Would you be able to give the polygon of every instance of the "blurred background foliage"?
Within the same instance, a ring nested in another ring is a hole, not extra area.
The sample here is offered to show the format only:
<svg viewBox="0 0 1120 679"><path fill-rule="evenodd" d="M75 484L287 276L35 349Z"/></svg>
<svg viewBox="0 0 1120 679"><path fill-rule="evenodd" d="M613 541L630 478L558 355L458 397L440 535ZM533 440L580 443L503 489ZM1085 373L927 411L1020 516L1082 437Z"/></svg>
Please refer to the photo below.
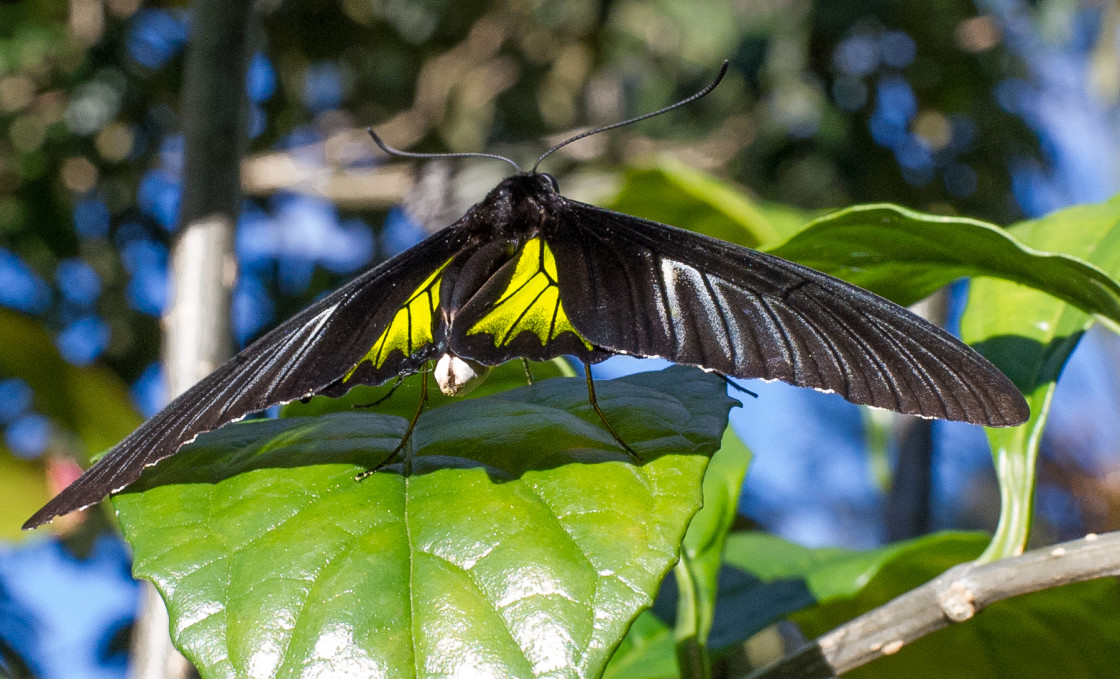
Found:
<svg viewBox="0 0 1120 679"><path fill-rule="evenodd" d="M1120 187L1118 4L1101 0L875 0L855 4L804 0L612 0L542 1L352 0L261 3L249 80L251 150L243 166L244 207L237 238L240 266L233 321L241 345L369 264L390 257L460 215L502 176L506 167L486 161L418 164L383 158L364 134L369 124L400 149L501 152L525 164L571 130L653 110L693 92L713 77L722 58L732 61L727 78L711 97L678 112L568 147L545 163L573 198L610 202L627 178L620 167L647 167L656 153L735 181L791 225L810 212L862 202L888 201L931 212L973 216L1004 224L1075 202L1104 200ZM134 0L23 0L0 4L0 490L5 539L39 501L74 477L77 467L160 407L159 317L168 300L167 252L176 227L182 142L177 115L183 55L191 30L188 4ZM829 431L829 445L806 441L806 453L760 454L741 508L754 523L802 541L868 546L880 540L890 462L865 453L862 421L842 404L778 390L767 397L776 416L750 444ZM1091 334L1058 394L1074 405L1056 412L1044 450L1037 533L1043 540L1118 527L1120 495L1114 389L1118 352L1113 338ZM76 553L99 574L125 555L101 544L105 521L63 523L68 547L0 545L0 648L33 649L28 630L62 623L14 624L46 613L28 607L58 598L58 587L13 588L3 579L54 568ZM993 475L979 433L940 424L934 525L991 528L998 509ZM24 659L43 676L76 676L73 661L89 676L118 676L104 628L80 636L94 648L86 662L34 655ZM619 200L636 215L658 198L629 184ZM108 586L117 610L129 610L132 585L122 576Z"/></svg>

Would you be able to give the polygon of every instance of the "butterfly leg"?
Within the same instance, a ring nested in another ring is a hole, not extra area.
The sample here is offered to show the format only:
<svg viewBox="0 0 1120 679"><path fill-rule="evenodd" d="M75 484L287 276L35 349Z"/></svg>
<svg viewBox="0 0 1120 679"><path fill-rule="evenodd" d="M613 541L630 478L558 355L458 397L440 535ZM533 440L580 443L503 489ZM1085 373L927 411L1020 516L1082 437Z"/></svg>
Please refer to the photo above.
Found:
<svg viewBox="0 0 1120 679"><path fill-rule="evenodd" d="M528 385L533 385L534 381L531 373L530 366L528 359L522 358L521 360L523 365Z"/></svg>
<svg viewBox="0 0 1120 679"><path fill-rule="evenodd" d="M745 394L757 399L758 398L758 394L738 384L728 376L722 373L717 372L716 374L729 386L733 388L737 392Z"/></svg>
<svg viewBox="0 0 1120 679"><path fill-rule="evenodd" d="M421 394L417 409L408 426L401 440L391 453L379 464L356 475L355 480L360 481L372 475L389 464L400 455L404 464L404 472L406 476L411 474L411 455L404 452L406 446L409 442L426 403L428 394L428 370L422 371Z"/></svg>
<svg viewBox="0 0 1120 679"><path fill-rule="evenodd" d="M585 363L585 370L589 400L592 407L608 431L620 446L624 449L634 462L641 464L645 464L645 459L637 452L630 447L619 435L612 426L599 406L597 400L594 388L594 384L590 364Z"/></svg>
<svg viewBox="0 0 1120 679"><path fill-rule="evenodd" d="M403 383L403 376L398 376L394 384L386 394L371 403L353 405L354 409L366 409L375 407L388 400Z"/></svg>

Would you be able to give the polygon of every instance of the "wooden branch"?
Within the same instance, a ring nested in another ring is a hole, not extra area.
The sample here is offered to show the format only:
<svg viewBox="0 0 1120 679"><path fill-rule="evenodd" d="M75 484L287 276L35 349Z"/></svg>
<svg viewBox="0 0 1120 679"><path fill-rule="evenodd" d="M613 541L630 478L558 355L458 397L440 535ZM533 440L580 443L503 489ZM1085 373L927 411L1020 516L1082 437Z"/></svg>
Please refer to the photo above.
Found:
<svg viewBox="0 0 1120 679"><path fill-rule="evenodd" d="M971 562L955 566L933 580L826 634L782 660L751 673L747 679L775 679L795 676L804 679L816 679L844 673L882 656L896 653L906 644L954 623L965 622L988 605L1012 597L1082 581L1120 575L1120 531L1100 536L1091 534L1081 539L1029 552L1021 556L982 565ZM817 659L808 673L805 667L806 657Z"/></svg>
<svg viewBox="0 0 1120 679"><path fill-rule="evenodd" d="M239 169L246 138L245 128L248 114L246 75L251 53L249 36L253 4L247 0L196 0L192 20L192 35L186 59L182 106L185 157L179 235L171 251L171 302L163 318L163 361L171 397L180 394L227 359L231 351L230 311L232 292L236 277L236 262L233 254L234 232L241 199ZM134 631L130 675L134 679L179 679L192 674L191 664L176 651L169 637L169 616L154 587L144 582L141 612Z"/></svg>

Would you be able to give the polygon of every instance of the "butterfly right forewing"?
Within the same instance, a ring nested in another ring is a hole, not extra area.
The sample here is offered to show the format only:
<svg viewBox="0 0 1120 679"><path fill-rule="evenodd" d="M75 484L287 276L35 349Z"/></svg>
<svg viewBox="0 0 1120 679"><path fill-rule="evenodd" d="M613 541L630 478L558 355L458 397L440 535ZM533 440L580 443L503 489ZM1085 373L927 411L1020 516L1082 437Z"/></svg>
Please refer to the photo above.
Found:
<svg viewBox="0 0 1120 679"><path fill-rule="evenodd" d="M610 351L645 356L657 356L738 377L777 380L815 389L836 392L851 401L911 414L999 426L1019 424L1030 414L1013 384L990 363L948 333L887 300L838 279L776 257L683 230L564 199L545 237L553 248L561 273L561 298L576 329L591 342Z"/></svg>

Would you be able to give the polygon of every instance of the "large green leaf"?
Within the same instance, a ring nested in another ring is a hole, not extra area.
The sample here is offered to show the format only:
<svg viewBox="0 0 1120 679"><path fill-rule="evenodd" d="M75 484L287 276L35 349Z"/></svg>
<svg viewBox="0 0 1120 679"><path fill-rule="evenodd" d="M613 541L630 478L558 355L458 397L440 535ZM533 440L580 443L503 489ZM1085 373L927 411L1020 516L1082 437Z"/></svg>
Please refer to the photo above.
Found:
<svg viewBox="0 0 1120 679"><path fill-rule="evenodd" d="M1029 534L1038 445L1048 415L1055 384L1070 354L1094 319L1086 311L1032 289L1004 281L981 279L972 282L967 309L962 319L962 337L1001 367L1027 396L1032 412L1030 421L1020 428L988 431L1001 488L1002 508L999 526L984 561L1018 554L1025 548ZM1066 253L1086 260L1113 276L1120 276L1120 197L1105 203L1068 209L1010 227L1009 232L1021 241L1037 248Z"/></svg>
<svg viewBox="0 0 1120 679"><path fill-rule="evenodd" d="M739 189L713 176L686 165L668 156L661 156L654 164L628 169L621 189L610 204L611 208L625 213L688 229L745 246L754 247L777 241L801 227L810 220L808 215L788 207L760 203L751 199Z"/></svg>
<svg viewBox="0 0 1120 679"><path fill-rule="evenodd" d="M597 676L635 616L651 602L700 503L701 475L725 428L730 399L721 380L696 370L677 367L599 384L598 399L617 431L649 461L634 467L591 411L582 379L560 379L441 407L423 415L416 430L409 474L396 462L358 484L353 475L386 458L407 426L403 418L369 413L344 413L237 424L204 436L179 454L146 471L139 482L113 500L135 553L135 575L152 580L168 602L174 639L207 677L372 676L440 676L469 668L484 676Z"/></svg>
<svg viewBox="0 0 1120 679"><path fill-rule="evenodd" d="M903 305L913 304L955 279L970 276L997 277L1029 286L1064 300L1087 311L1120 321L1120 284L1108 274L1076 257L1077 253L1036 243L1034 249L1016 239L1017 230L1011 232L977 220L929 215L890 205L866 205L849 208L818 219L770 252L855 283ZM1056 250L1060 255L1042 250Z"/></svg>

